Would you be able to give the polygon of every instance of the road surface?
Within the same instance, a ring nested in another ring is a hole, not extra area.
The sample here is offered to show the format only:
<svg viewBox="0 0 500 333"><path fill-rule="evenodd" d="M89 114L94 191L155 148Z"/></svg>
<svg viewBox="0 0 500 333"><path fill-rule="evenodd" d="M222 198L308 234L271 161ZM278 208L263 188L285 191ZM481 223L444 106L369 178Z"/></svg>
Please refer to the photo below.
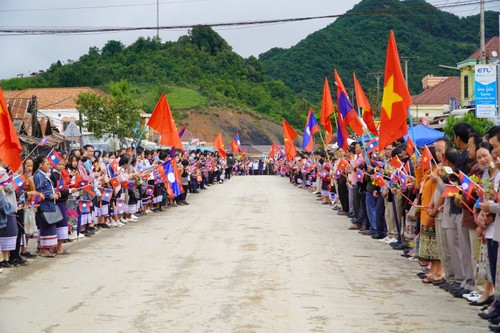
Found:
<svg viewBox="0 0 500 333"><path fill-rule="evenodd" d="M386 245L348 229L348 219L334 214L330 207L319 204L310 192L293 187L286 178L275 176L234 177L231 181L188 196L191 205L144 217L138 222L125 227L101 231L90 239L71 243L68 248L74 253L52 259L38 258L28 266L5 270L0 276L0 332L288 332L470 332L487 331L487 323L477 317L477 309L467 305L466 300L458 300L436 287L422 284L416 276L418 265L405 259Z"/></svg>

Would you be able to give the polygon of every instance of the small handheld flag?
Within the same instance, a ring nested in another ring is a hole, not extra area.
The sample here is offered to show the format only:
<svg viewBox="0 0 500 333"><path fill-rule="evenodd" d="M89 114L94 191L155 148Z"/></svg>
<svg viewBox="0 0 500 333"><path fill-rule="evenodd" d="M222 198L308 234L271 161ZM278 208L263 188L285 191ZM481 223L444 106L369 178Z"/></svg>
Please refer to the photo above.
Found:
<svg viewBox="0 0 500 333"><path fill-rule="evenodd" d="M19 175L13 179L13 183L12 184L15 188L16 193L18 193L24 190L26 186L26 180L24 176L25 175Z"/></svg>
<svg viewBox="0 0 500 333"><path fill-rule="evenodd" d="M101 197L101 201L103 201L110 202L112 194L112 189L110 188L105 188L103 192Z"/></svg>
<svg viewBox="0 0 500 333"><path fill-rule="evenodd" d="M92 204L91 201L86 200L83 200L79 201L79 209L82 214L88 214L91 212L91 208Z"/></svg>
<svg viewBox="0 0 500 333"><path fill-rule="evenodd" d="M62 159L55 149L52 149L49 153L47 157L50 164L55 168L60 163Z"/></svg>

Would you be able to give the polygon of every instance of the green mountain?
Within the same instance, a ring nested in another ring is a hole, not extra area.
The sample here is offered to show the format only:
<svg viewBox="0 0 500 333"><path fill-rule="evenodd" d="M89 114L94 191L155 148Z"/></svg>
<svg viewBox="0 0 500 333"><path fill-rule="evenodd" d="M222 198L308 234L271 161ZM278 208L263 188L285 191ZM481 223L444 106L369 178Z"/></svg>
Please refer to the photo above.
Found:
<svg viewBox="0 0 500 333"><path fill-rule="evenodd" d="M464 60L479 47L479 15L462 18L436 8L422 0L363 0L352 9L326 27L312 34L289 49L274 48L260 55L259 59L264 63L265 73L278 80L282 80L296 93L311 101L320 101L324 77L328 77L331 84L333 80L333 69L337 69L348 90L352 88L352 72L355 72L363 87L374 95L376 91L376 81L374 73L384 70L388 36L390 30L394 30L400 55L410 57L408 64L409 84L412 95L421 92L421 79L428 74L441 75L458 75L457 71L440 68L439 65L456 66L457 62ZM498 34L498 12L486 12L486 40Z"/></svg>

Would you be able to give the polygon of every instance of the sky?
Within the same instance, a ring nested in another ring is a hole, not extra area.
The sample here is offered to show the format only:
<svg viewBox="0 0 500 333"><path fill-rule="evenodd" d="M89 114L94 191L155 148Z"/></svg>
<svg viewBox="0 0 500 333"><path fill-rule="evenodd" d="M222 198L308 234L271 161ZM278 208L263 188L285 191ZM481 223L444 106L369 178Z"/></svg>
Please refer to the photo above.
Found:
<svg viewBox="0 0 500 333"><path fill-rule="evenodd" d="M78 28L149 27L157 25L157 1L159 5L159 26L170 26L205 24L281 19L344 14L361 0L164 0L25 0L0 0L0 29L19 29L52 28L59 29ZM58 60L65 64L69 60L77 60L92 47L102 48L108 40L118 40L128 46L140 37L152 37L156 35L156 30L140 31L52 35L16 35L0 32L2 51L0 55L0 79L15 77L20 74L27 76L31 73L47 69ZM256 56L274 47L289 48L312 33L334 22L333 18L297 22L266 24L252 27L244 26L214 28L232 47L234 51L243 57ZM474 0L430 0L429 3L438 6L449 6L444 9L462 17L479 13L479 2L464 6L459 3L470 3ZM160 30L161 41L176 41L179 37L188 33L188 28L173 30ZM500 10L500 1L485 0L487 10Z"/></svg>

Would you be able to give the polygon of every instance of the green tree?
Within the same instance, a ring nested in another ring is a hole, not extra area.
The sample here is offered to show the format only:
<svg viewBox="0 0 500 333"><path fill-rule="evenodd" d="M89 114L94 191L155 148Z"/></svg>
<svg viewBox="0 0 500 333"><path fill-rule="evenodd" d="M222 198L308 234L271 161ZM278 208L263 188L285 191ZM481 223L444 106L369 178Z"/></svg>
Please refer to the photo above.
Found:
<svg viewBox="0 0 500 333"><path fill-rule="evenodd" d="M446 135L449 139L453 141L453 128L456 124L461 122L465 122L469 124L473 127L475 133L481 134L485 134L494 124L493 122L488 119L482 118L476 118L473 113L467 113L462 117L458 117L450 116L446 118L446 124L443 130Z"/></svg>
<svg viewBox="0 0 500 333"><path fill-rule="evenodd" d="M130 90L130 84L124 80L117 82L111 82L109 86L110 95L105 97L100 96L92 93L81 93L77 98L77 109L83 118L79 125L84 126L98 138L102 138L103 136L107 135L121 139L134 137L134 131L138 129L140 104L132 97Z"/></svg>

